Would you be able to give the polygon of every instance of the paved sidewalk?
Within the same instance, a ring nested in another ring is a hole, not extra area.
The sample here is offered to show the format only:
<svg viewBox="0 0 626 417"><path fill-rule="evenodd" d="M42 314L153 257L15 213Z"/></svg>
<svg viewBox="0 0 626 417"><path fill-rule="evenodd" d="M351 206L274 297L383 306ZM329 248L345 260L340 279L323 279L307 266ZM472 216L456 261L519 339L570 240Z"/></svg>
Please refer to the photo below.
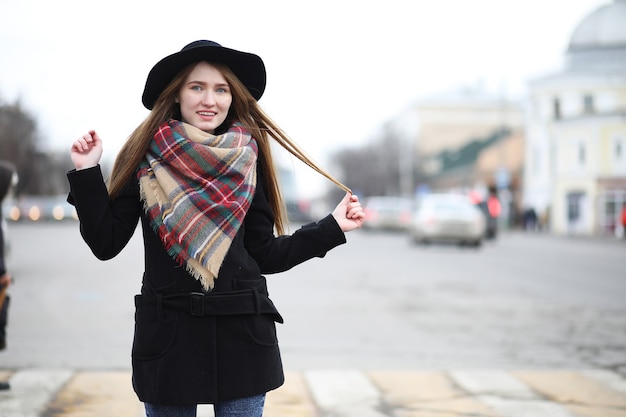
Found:
<svg viewBox="0 0 626 417"><path fill-rule="evenodd" d="M268 394L264 417L459 417L463 416L484 417L626 417L626 379L615 373L603 370L526 370L512 371L490 370L459 370L444 371L394 371L366 372L355 370L318 370L287 372L285 386ZM0 371L0 380L10 379L11 391L0 391L0 417L145 417L143 410L132 390L129 371L96 371L92 372L51 369L25 369L17 371ZM199 406L198 417L213 416L211 406Z"/></svg>

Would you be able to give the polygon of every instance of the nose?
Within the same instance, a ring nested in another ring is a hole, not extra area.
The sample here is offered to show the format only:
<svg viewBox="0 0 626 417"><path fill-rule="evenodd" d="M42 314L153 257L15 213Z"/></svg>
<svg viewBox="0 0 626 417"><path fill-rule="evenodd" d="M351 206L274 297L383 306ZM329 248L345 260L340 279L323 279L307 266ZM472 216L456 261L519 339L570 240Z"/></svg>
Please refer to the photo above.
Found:
<svg viewBox="0 0 626 417"><path fill-rule="evenodd" d="M205 93L202 98L202 104L205 105L210 106L215 104L216 102L215 97L213 92L207 89Z"/></svg>

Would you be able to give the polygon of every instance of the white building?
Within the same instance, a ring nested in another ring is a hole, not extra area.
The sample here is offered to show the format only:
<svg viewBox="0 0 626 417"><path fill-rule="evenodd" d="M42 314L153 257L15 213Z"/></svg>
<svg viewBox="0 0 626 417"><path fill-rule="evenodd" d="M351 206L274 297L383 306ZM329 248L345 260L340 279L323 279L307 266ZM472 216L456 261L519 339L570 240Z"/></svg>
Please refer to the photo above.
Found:
<svg viewBox="0 0 626 417"><path fill-rule="evenodd" d="M573 33L565 57L565 66L561 72L529 82L529 100L527 109L524 184L524 205L532 208L549 219L549 228L553 233L586 235L614 233L621 209L626 203L626 0L615 0L596 10L582 20Z"/></svg>

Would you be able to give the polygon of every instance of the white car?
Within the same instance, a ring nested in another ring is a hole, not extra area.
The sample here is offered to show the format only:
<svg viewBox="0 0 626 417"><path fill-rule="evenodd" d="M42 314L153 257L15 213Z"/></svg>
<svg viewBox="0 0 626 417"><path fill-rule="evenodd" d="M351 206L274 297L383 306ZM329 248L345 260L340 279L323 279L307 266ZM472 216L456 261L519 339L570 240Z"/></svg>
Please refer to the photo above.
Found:
<svg viewBox="0 0 626 417"><path fill-rule="evenodd" d="M484 214L471 202L467 196L447 193L429 194L419 197L412 216L409 231L412 241L418 243L426 243L438 241L450 241L477 246L481 245L485 232L486 223Z"/></svg>
<svg viewBox="0 0 626 417"><path fill-rule="evenodd" d="M366 198L363 208L365 215L365 220L362 228L369 230L385 230L406 231L410 223L413 200L401 197L379 196L375 196Z"/></svg>

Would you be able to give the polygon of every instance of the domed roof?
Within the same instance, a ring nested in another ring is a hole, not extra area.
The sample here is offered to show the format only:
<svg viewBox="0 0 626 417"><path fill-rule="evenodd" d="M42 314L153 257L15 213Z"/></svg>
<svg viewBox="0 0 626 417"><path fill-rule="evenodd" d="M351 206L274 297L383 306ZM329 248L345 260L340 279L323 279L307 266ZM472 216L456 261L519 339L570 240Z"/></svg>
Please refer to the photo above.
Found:
<svg viewBox="0 0 626 417"><path fill-rule="evenodd" d="M581 21L575 30L570 40L568 52L573 52L593 49L618 48L626 47L626 0L614 0L613 3L602 6L593 12Z"/></svg>

